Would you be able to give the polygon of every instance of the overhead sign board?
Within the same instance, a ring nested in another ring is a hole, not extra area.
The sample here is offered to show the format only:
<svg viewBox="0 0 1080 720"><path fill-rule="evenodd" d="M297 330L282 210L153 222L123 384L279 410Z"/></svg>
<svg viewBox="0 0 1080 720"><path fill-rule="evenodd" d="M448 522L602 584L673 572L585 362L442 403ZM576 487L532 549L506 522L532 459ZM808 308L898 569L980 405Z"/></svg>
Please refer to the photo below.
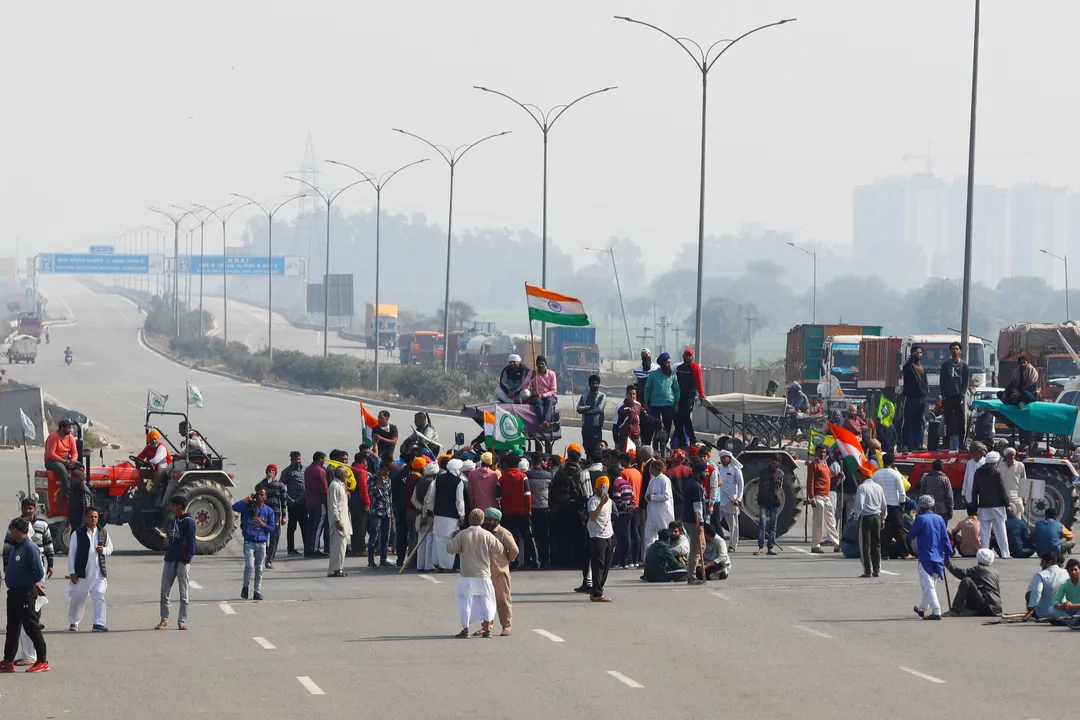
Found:
<svg viewBox="0 0 1080 720"><path fill-rule="evenodd" d="M162 274L164 264L162 255L142 255L50 253L38 255L37 271L46 274Z"/></svg>
<svg viewBox="0 0 1080 720"><path fill-rule="evenodd" d="M300 276L300 262L298 257L275 256L271 258L264 256L206 255L204 256L180 256L179 261L179 274L206 275L223 275L223 265L227 259L226 275L255 275Z"/></svg>
<svg viewBox="0 0 1080 720"><path fill-rule="evenodd" d="M114 254L114 246L110 245L90 245L89 250L90 254L105 254L109 255Z"/></svg>

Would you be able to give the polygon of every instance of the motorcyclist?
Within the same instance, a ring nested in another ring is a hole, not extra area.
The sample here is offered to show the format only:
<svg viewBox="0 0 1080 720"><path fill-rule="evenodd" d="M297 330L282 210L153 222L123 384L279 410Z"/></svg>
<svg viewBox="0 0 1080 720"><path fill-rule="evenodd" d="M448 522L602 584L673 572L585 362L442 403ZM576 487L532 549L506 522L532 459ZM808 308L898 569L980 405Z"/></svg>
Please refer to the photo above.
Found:
<svg viewBox="0 0 1080 720"><path fill-rule="evenodd" d="M787 386L786 400L789 407L796 413L808 413L809 409L809 401L806 395L802 390L801 385L796 381L794 381Z"/></svg>
<svg viewBox="0 0 1080 720"><path fill-rule="evenodd" d="M69 346L66 347L64 352L65 358L65 362L70 365L73 355L73 350Z"/></svg>
<svg viewBox="0 0 1080 720"><path fill-rule="evenodd" d="M508 403L514 403L527 402L530 394L526 387L525 379L529 372L528 368L523 365L520 355L510 354L508 360L508 365L501 371L499 386L496 391L496 395L499 402Z"/></svg>
<svg viewBox="0 0 1080 720"><path fill-rule="evenodd" d="M46 344L50 344L50 338L51 334L50 329L47 325L44 332L45 336Z"/></svg>

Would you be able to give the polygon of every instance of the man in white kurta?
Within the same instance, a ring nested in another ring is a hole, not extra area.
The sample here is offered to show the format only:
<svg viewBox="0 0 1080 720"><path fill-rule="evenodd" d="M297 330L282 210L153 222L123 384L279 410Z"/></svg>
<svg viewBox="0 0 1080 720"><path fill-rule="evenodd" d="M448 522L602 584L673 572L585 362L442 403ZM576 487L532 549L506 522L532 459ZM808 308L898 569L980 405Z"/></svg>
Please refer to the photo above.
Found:
<svg viewBox="0 0 1080 720"><path fill-rule="evenodd" d="M457 459L453 459L447 462L446 471L438 474L428 488L424 504L426 512L433 514L434 556L434 565L441 571L452 570L454 563L453 554L446 550L447 543L454 532L460 528L465 515L464 490L465 486L461 474L463 462Z"/></svg>
<svg viewBox="0 0 1080 720"><path fill-rule="evenodd" d="M348 506L348 494L345 487L345 482L347 474L344 467L336 467L328 487L327 505L329 522L330 547L328 577L344 577L343 567L347 548L347 539L352 535L353 529Z"/></svg>
<svg viewBox="0 0 1080 720"><path fill-rule="evenodd" d="M88 596L93 600L93 632L107 632L105 595L107 587L106 557L113 553L113 544L106 530L98 525L99 516L96 509L88 508L84 516L85 524L71 535L68 556L69 598L69 631L76 632L84 614Z"/></svg>
<svg viewBox="0 0 1080 720"><path fill-rule="evenodd" d="M494 535L483 528L484 510L473 509L468 516L469 527L453 534L444 546L447 553L460 555L460 576L454 585L458 597L462 631L455 637L464 639L469 637L469 625L479 619L482 623L482 637L490 637L492 624L496 613L496 599L490 571L491 561L505 552L504 546Z"/></svg>
<svg viewBox="0 0 1080 720"><path fill-rule="evenodd" d="M745 484L742 472L742 465L727 449L719 452L720 464L718 471L721 481L717 494L719 510L716 529L719 534L719 521L723 520L727 525L729 532L729 549L733 551L737 548L739 537L739 523L740 507L743 497Z"/></svg>
<svg viewBox="0 0 1080 720"><path fill-rule="evenodd" d="M659 531L667 528L669 523L674 520L673 492L670 479L661 471L662 466L659 462L655 461L649 465L649 472L653 474L646 488L645 496L648 503L647 518L644 531L643 546L647 549L649 545L656 541Z"/></svg>

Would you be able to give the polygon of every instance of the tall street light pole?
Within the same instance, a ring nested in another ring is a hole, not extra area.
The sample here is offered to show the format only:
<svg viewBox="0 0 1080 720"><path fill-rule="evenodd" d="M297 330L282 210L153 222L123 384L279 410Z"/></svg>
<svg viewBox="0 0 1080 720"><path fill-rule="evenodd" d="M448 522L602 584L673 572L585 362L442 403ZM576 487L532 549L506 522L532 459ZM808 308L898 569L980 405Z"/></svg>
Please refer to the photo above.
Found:
<svg viewBox="0 0 1080 720"><path fill-rule="evenodd" d="M971 99L970 105L966 205L964 264L962 291L961 347L961 356L966 362L969 358L970 307L974 186L977 113L980 17L981 13L981 0L975 0L974 17Z"/></svg>
<svg viewBox="0 0 1080 720"><path fill-rule="evenodd" d="M619 297L620 305L628 347L629 356L633 358L633 349L629 332L623 299L613 247L609 245L607 249L600 249L587 247L583 247L582 249L596 252L609 254L611 259Z"/></svg>
<svg viewBox="0 0 1080 720"><path fill-rule="evenodd" d="M708 73L719 58L739 41L761 30L795 21L793 17L758 27L735 38L716 41L706 51L696 42L687 38L677 38L666 31L654 25L623 16L615 16L616 19L647 27L657 31L676 43L686 52L700 72L702 80L700 175L699 188L699 217L695 330L695 347L698 353L698 361L702 362L702 335L704 229L705 215L706 139L707 83ZM712 52L719 45L724 45L713 57ZM692 45L696 52L692 51L688 45Z"/></svg>
<svg viewBox="0 0 1080 720"><path fill-rule="evenodd" d="M527 113L540 129L543 139L542 217L542 272L541 285L546 288L547 242L548 135L550 130L558 119L575 104L589 97L615 89L616 86L606 87L583 95L567 104L556 106L545 112L534 104L525 104L502 92L481 86L473 86L476 89L503 97L518 106ZM546 323L541 322L541 354L546 355Z"/></svg>
<svg viewBox="0 0 1080 720"><path fill-rule="evenodd" d="M201 338L204 334L204 320L203 322L205 259L204 234L205 225L212 214L220 220L217 212L229 206L233 203L229 203L218 208L211 209L199 204L194 204L191 210L192 214L199 220L200 234L199 301L199 333ZM197 208L206 211L206 214L201 216L193 211ZM173 205L179 209L188 209ZM227 345L227 333L225 340Z"/></svg>
<svg viewBox="0 0 1080 720"><path fill-rule="evenodd" d="M222 226L222 239L223 255L222 276L223 286L222 290L223 300L223 341L226 347L228 343L227 330L227 236L227 222L237 211L254 203L250 202L233 208L223 215L218 213L225 208L230 207L232 203L227 204L212 210L201 205L197 206L206 210L212 215L218 219ZM201 282L200 284L200 298L201 296Z"/></svg>
<svg viewBox="0 0 1080 720"><path fill-rule="evenodd" d="M376 209L376 248L375 271L375 291L373 321L374 328L365 328L365 333L369 330L373 333L375 351L374 368L375 374L374 389L378 392L380 384L379 360L380 348L379 322L380 318L380 264L381 192L390 180L399 172L409 167L427 161L427 157L407 164L377 177L370 173L361 170L347 163L330 160L326 162L349 168L365 177L375 189L377 202ZM444 358L446 353L444 348Z"/></svg>
<svg viewBox="0 0 1080 720"><path fill-rule="evenodd" d="M176 327L176 334L178 338L180 334L179 291L179 225L187 216L192 214L191 211L187 211L180 215L176 216L158 208L154 207L148 207L147 209L168 218L173 223L174 229L174 257L173 280L173 310Z"/></svg>
<svg viewBox="0 0 1080 720"><path fill-rule="evenodd" d="M287 179L302 183L313 190L326 204L327 209L326 222L326 236L324 288L324 322L323 345L323 359L328 358L328 337L329 299L330 240L330 221L332 204L343 192L354 186L371 181L366 178L359 180L333 191L325 191L302 179L286 175Z"/></svg>
<svg viewBox="0 0 1080 720"><path fill-rule="evenodd" d="M1069 286L1068 263L1067 254L1063 256L1059 256L1044 249L1040 249L1040 252L1058 260L1063 262L1064 266L1065 280L1065 292L1066 314L1066 320L1067 322L1071 320L1069 301Z"/></svg>
<svg viewBox="0 0 1080 720"><path fill-rule="evenodd" d="M815 248L813 251L808 250L793 242L788 241L787 244L796 249L811 256L813 260L813 301L812 324L816 324L816 301L817 279L817 252Z"/></svg>
<svg viewBox="0 0 1080 720"><path fill-rule="evenodd" d="M443 368L445 373L448 368L449 346L449 307L453 206L454 183L455 171L457 164L469 150L488 140L505 135L512 131L505 131L487 136L467 145L462 145L453 150L441 145L436 145L419 135L396 128L391 128L395 131L419 140L432 148L448 164L450 177L449 188L446 274L444 302L444 333Z"/></svg>
<svg viewBox="0 0 1080 720"><path fill-rule="evenodd" d="M248 201L246 205L256 205L268 218L268 248L267 252L268 262L268 327L267 344L268 358L272 363L272 327L273 321L272 298L273 259L272 242L272 225L274 215L285 205L300 198L309 196L305 193L298 194L284 200L273 206L266 206L244 195L236 193L229 193L234 196Z"/></svg>

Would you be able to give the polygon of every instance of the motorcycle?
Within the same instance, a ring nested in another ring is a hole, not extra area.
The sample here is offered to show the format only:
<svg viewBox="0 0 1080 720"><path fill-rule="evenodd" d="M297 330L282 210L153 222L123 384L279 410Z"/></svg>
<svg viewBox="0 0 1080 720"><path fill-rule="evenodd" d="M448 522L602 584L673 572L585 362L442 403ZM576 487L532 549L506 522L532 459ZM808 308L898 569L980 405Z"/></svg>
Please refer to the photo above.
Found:
<svg viewBox="0 0 1080 720"><path fill-rule="evenodd" d="M65 354L65 362L67 366L71 366L73 359L73 354L69 352Z"/></svg>

